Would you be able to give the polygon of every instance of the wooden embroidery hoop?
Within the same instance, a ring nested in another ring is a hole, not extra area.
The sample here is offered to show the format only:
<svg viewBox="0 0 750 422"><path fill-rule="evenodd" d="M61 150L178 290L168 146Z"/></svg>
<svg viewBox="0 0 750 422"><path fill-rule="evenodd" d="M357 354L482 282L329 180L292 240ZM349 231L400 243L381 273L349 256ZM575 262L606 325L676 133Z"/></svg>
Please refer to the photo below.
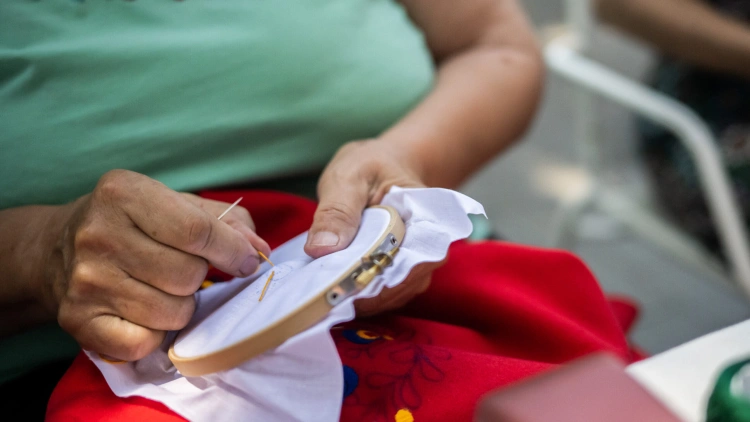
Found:
<svg viewBox="0 0 750 422"><path fill-rule="evenodd" d="M179 371L186 376L199 376L231 369L269 350L279 346L291 337L309 328L326 316L333 307L363 289L390 264L398 251L405 234L405 226L397 211L393 207L383 206L373 206L388 211L390 220L386 228L370 249L362 256L361 260L342 270L341 275L319 294L273 324L246 338L216 351L198 356L184 357L177 355L173 342L169 349L168 357Z"/></svg>

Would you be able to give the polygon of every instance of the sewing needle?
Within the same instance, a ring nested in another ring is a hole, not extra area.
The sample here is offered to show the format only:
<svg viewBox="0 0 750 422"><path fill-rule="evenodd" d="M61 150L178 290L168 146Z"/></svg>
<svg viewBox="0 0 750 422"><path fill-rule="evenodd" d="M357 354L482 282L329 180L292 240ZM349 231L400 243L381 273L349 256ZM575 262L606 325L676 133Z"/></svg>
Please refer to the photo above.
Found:
<svg viewBox="0 0 750 422"><path fill-rule="evenodd" d="M224 216L233 208L244 198L240 197L223 212L218 218L219 221ZM258 250L256 250L260 257L264 259L266 261L273 267L274 265L263 253Z"/></svg>
<svg viewBox="0 0 750 422"><path fill-rule="evenodd" d="M233 208L244 198L242 197L241 197L238 199L225 210L218 218L218 220L222 220L220 219L224 216Z"/></svg>

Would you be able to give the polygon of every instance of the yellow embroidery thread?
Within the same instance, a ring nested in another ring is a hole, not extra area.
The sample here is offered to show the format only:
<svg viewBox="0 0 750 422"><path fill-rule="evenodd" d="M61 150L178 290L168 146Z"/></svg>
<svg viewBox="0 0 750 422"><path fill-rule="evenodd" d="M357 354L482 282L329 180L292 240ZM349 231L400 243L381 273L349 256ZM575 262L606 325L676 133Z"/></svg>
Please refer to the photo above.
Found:
<svg viewBox="0 0 750 422"><path fill-rule="evenodd" d="M102 354L98 354L99 358L104 361L111 364L118 364L127 363L127 361L123 360L116 359L107 357L106 356Z"/></svg>
<svg viewBox="0 0 750 422"><path fill-rule="evenodd" d="M262 301L263 298L269 285L271 280L272 280L274 275L274 271L272 271L267 280L265 284L261 294L259 298L259 302Z"/></svg>
<svg viewBox="0 0 750 422"><path fill-rule="evenodd" d="M274 265L270 260L270 259L265 256L262 252L258 251L257 251L260 257L264 259L266 261L273 267Z"/></svg>

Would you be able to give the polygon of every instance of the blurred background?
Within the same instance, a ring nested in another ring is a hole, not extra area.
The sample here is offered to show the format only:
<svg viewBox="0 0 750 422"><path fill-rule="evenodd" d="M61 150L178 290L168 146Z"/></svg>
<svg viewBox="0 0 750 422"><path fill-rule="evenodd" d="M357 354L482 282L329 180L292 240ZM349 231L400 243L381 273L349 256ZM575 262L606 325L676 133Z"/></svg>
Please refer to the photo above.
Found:
<svg viewBox="0 0 750 422"><path fill-rule="evenodd" d="M750 318L750 303L728 277L720 271L701 271L631 230L607 213L592 210L582 214L578 222L576 241L571 247L593 271L606 292L631 296L641 305L641 311L632 339L649 353L657 353L718 329ZM556 73L549 71L543 100L532 128L513 150L499 158L462 187L462 191L483 203L494 231L508 241L540 247L556 247L555 235L561 216L562 205L581 197L593 182L586 171L576 140L574 108L570 105L579 89ZM638 157L634 115L623 107L599 97L596 101L595 135L601 148L599 158L603 170L595 181L615 188L631 201L660 213L642 161ZM639 82L645 82L649 70L654 65L656 54L645 45L598 23L593 29L588 57L625 76ZM565 20L564 0L522 0L542 40Z"/></svg>

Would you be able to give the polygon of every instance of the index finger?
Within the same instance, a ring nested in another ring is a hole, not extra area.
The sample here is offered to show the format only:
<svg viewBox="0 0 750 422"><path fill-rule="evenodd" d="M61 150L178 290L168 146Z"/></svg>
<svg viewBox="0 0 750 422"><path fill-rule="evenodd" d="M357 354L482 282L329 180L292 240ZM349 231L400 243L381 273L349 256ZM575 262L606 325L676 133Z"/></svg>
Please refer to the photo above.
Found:
<svg viewBox="0 0 750 422"><path fill-rule="evenodd" d="M222 221L240 232L251 244L256 250L266 255L270 254L271 250L267 242L255 233L255 225L248 211L240 204L234 206L228 203L204 198L191 194L181 193L188 201L201 208L211 214L221 218Z"/></svg>

